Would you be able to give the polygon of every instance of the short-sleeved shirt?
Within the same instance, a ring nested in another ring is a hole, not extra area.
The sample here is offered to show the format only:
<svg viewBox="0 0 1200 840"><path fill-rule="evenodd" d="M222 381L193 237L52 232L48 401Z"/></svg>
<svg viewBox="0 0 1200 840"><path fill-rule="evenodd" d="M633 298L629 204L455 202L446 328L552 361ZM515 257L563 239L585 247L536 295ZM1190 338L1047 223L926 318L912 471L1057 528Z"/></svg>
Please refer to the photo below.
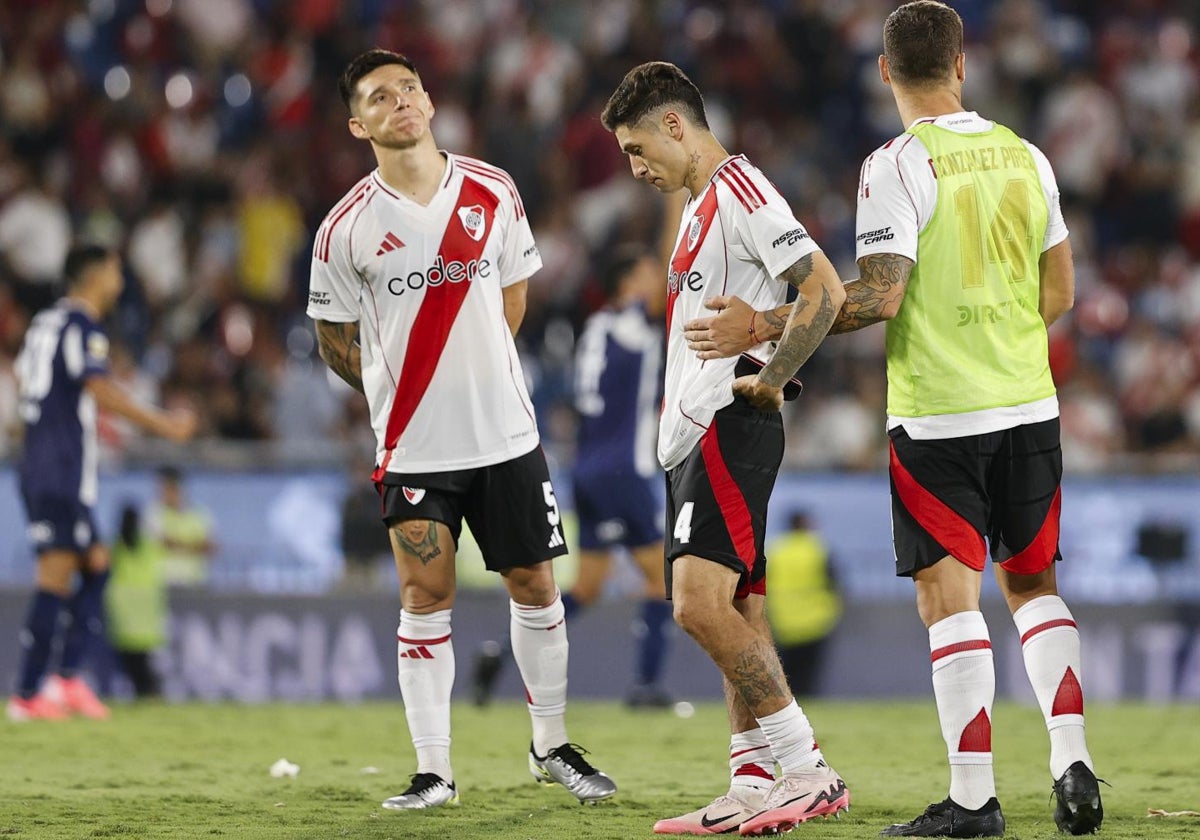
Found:
<svg viewBox="0 0 1200 840"><path fill-rule="evenodd" d="M865 160L860 175L856 229L856 258L883 253L895 254L916 261L918 237L930 222L938 202L938 181L930 154L918 136L907 132L886 143ZM1057 398L1050 397L1023 404L962 413L910 417L888 416L888 428L902 425L913 439L934 439L986 433L1029 423L1041 422L1058 416ZM1065 240L1069 234L1060 208L1059 192L1052 168L1044 154L1031 143L1022 141L1033 156L1049 214L1041 248L1043 252ZM988 131L995 124L973 112L958 112L937 117L918 120L913 124L928 122L950 131L966 134Z"/></svg>
<svg viewBox="0 0 1200 840"><path fill-rule="evenodd" d="M774 308L785 302L787 285L778 278L788 267L819 249L773 184L741 154L724 159L705 188L685 206L669 270L667 324L668 342L663 409L660 420L658 452L661 465L670 470L682 462L704 434L716 412L733 401L732 385L737 358L702 361L687 346L682 327L690 319L712 314L702 306L705 299L718 295L736 295L758 311ZM746 353L761 364L769 360L773 351L769 343L762 343Z"/></svg>
<svg viewBox="0 0 1200 840"><path fill-rule="evenodd" d="M108 374L109 342L101 325L86 311L66 298L37 314L28 328L15 368L19 384L20 414L25 426L24 446L19 469L20 488L25 499L66 499L88 508L96 503L98 454L96 428L97 410L95 402L84 386L90 377Z"/></svg>
<svg viewBox="0 0 1200 840"><path fill-rule="evenodd" d="M406 474L474 468L507 461L533 450L539 442L534 413L504 309L502 289L530 277L542 264L516 186L507 172L480 161L443 152L447 167L437 192L426 206L416 203L385 184L377 170L358 183L328 214L315 239L307 314L315 320L358 323L364 388L377 441L376 480L389 472Z"/></svg>
<svg viewBox="0 0 1200 840"><path fill-rule="evenodd" d="M605 308L595 313L587 320L577 345L575 360L575 405L579 417L575 474L586 480L592 476L607 476L617 472L648 478L658 473L655 453L658 413L661 403L663 340L661 324L651 322L641 304L634 304L620 308Z"/></svg>
<svg viewBox="0 0 1200 840"><path fill-rule="evenodd" d="M621 307L605 308L589 317L578 342L575 359L575 406L579 416L573 481L575 508L578 516L581 548L592 550L617 545L640 547L662 539L662 518L659 497L660 480L655 450L662 385L663 335L661 323L649 318L643 306L635 303Z"/></svg>

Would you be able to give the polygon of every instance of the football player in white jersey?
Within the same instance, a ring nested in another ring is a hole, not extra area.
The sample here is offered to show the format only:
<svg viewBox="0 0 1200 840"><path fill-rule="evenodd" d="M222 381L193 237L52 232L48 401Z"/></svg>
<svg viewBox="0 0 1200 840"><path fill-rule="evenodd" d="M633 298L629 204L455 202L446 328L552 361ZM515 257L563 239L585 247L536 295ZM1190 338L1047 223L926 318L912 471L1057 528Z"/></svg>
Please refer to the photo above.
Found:
<svg viewBox="0 0 1200 840"><path fill-rule="evenodd" d="M743 156L730 156L709 129L700 92L676 65L653 61L630 70L610 98L600 119L630 159L633 175L665 193L685 189L689 192L669 269L665 393L658 440L659 459L667 472L667 574L676 622L703 647L724 675L732 736L730 790L700 810L655 824L657 834L764 833L786 830L813 817L835 814L850 804L844 781L825 763L807 719L789 690L764 617L765 565L763 542L768 501L784 451L780 408L796 372L824 338L844 299L839 277L772 184ZM758 344L740 358L700 362L686 345L682 324L701 313L705 297L735 293L749 301L783 303L788 284L797 289L799 303L776 345Z"/></svg>
<svg viewBox="0 0 1200 840"><path fill-rule="evenodd" d="M398 631L398 678L418 765L408 789L382 803L389 810L409 810L459 803L450 761L450 698L455 670L450 617L455 597L455 550L464 517L481 546L487 568L500 573L510 594L512 647L527 693L534 732L527 763L537 781L561 784L583 803L615 794L616 785L569 742L564 723L568 647L562 601L553 577L551 559L566 552L559 513L513 338L524 316L527 278L542 266L516 186L506 172L480 161L439 151L429 126L435 109L412 63L403 55L375 48L352 60L338 81L352 136L370 143L379 165L331 210L315 238L308 313L315 321L321 355L333 371L366 396L378 445L374 475L395 554L402 606Z"/></svg>
<svg viewBox="0 0 1200 840"><path fill-rule="evenodd" d="M919 613L928 630L934 694L950 763L950 794L910 821L886 827L883 836L964 837L1003 836L1006 829L992 768L992 710L996 678L989 629L979 608L982 573L988 554L1021 641L1023 660L1048 730L1056 826L1074 835L1093 833L1103 824L1103 805L1085 735L1080 632L1056 585L1062 466L1056 397L1047 354L1047 327L1072 307L1074 283L1071 249L1052 168L1042 153L1012 131L963 107L963 24L954 8L932 0L916 0L894 10L884 23L884 54L879 60L881 78L891 89L906 131L874 152L863 165L858 194L857 251L861 278L846 285L847 301L830 331L837 334L887 321L888 412L896 574L914 578ZM749 312L743 301L718 297L708 304L721 312L684 326L692 347L703 360L741 352L750 322L772 337L789 311Z"/></svg>

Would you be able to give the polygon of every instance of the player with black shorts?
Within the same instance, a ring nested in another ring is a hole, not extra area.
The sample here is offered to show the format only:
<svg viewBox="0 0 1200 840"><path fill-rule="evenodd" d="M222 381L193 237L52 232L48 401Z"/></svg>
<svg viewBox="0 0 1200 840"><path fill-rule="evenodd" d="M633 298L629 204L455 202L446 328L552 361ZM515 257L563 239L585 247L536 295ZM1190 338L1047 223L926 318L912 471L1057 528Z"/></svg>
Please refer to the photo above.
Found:
<svg viewBox="0 0 1200 840"><path fill-rule="evenodd" d="M952 8L934 0L917 0L894 10L884 25L885 54L878 59L882 80L891 87L906 130L872 154L863 164L858 194L857 255L862 278L846 285L846 301L830 332L846 332L886 320L892 514L897 573L914 579L919 613L928 628L934 690L951 769L950 794L911 821L884 828L884 836L1001 836L1005 827L992 770L992 711L995 677L989 632L978 603L987 552L1020 636L1024 663L1048 728L1056 825L1071 834L1091 833L1103 822L1102 800L1085 739L1079 629L1056 588L1062 472L1057 399L1048 361L1047 330L1073 303L1074 278L1070 247L1053 171L1042 152L1003 126L962 108L964 62L962 21ZM766 323L771 337L789 309L757 313L741 301L720 299L721 315L688 324L688 338L703 359L739 352L747 324Z"/></svg>
<svg viewBox="0 0 1200 840"><path fill-rule="evenodd" d="M729 791L698 811L657 822L655 832L671 834L738 832L754 834L784 830L813 817L849 807L846 783L825 763L808 720L789 691L764 616L764 530L768 501L782 457L783 439L779 409L791 378L823 339L844 297L837 274L771 182L745 156L728 154L709 129L700 92L677 66L653 61L630 70L611 97L601 118L630 160L633 174L665 193L686 189L688 193L668 270L667 349L664 395L658 438L658 458L667 472L667 558L675 620L709 655L725 677L731 730ZM718 294L739 294L758 305L779 306L790 284L803 302L775 346L757 342L741 359L701 362L687 349L682 324L700 313L705 299Z"/></svg>
<svg viewBox="0 0 1200 840"><path fill-rule="evenodd" d="M582 803L612 797L617 786L588 762L566 733L567 639L563 606L549 560L566 552L559 513L513 337L524 316L527 279L542 265L518 191L509 174L480 160L439 151L429 127L435 109L412 63L404 55L373 49L352 60L338 82L353 137L370 143L379 164L328 213L314 241L308 312L315 322L322 357L340 377L366 396L377 443L374 479L382 497L381 515L389 530L398 573L402 609L397 634L398 679L418 766L407 789L382 804L392 811L455 805L460 800L450 763L450 698L455 672L451 633L457 539L464 519L481 546L487 568L500 573L510 594L512 648L524 682L533 729L527 765L535 780L561 784Z"/></svg>

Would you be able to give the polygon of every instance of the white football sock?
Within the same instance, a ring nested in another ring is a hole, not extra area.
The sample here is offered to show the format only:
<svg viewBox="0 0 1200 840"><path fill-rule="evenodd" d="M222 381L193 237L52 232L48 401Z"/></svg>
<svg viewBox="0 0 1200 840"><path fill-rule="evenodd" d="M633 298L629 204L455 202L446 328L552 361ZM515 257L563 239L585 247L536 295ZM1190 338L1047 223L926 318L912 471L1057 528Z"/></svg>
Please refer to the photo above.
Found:
<svg viewBox="0 0 1200 840"><path fill-rule="evenodd" d="M425 614L414 614L402 610L397 635L398 679L412 741L417 755L417 773L435 773L448 782L453 779L450 763L450 697L455 675L455 663L451 639L451 609Z"/></svg>
<svg viewBox="0 0 1200 840"><path fill-rule="evenodd" d="M730 742L730 795L741 800L757 803L771 787L775 780L774 770L775 761L765 736L759 727L748 731L732 734Z"/></svg>
<svg viewBox="0 0 1200 840"><path fill-rule="evenodd" d="M964 808L974 810L983 806L995 793L991 739L991 721L995 690L995 673L989 633L982 613L977 610L953 614L929 627L933 685L943 736L947 745L950 769L950 799Z"/></svg>
<svg viewBox="0 0 1200 840"><path fill-rule="evenodd" d="M1050 738L1050 772L1056 780L1076 761L1083 761L1091 770L1093 763L1086 745L1084 730L1083 694L1081 684L1081 647L1080 638L1072 613L1058 595L1047 595L1030 600L1014 613L1013 618L1020 636L1025 667L1044 717Z"/></svg>
<svg viewBox="0 0 1200 840"><path fill-rule="evenodd" d="M761 729L769 744L771 753L779 764L781 775L813 767L823 757L814 739L814 732L805 714L793 698L790 703L780 710L757 720Z"/></svg>
<svg viewBox="0 0 1200 840"><path fill-rule="evenodd" d="M568 649L564 610L558 591L550 605L539 607L524 606L510 600L510 623L511 647L525 686L533 733L533 748L538 757L546 757L548 750L567 743L565 716L567 683Z"/></svg>

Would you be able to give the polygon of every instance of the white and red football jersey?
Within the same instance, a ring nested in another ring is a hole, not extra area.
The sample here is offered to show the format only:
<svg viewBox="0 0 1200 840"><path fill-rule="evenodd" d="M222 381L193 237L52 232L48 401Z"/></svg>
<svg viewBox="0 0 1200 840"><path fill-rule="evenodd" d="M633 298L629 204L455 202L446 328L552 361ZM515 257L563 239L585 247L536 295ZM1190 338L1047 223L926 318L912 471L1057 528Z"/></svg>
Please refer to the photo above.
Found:
<svg viewBox="0 0 1200 840"><path fill-rule="evenodd" d="M676 466L687 456L711 422L716 411L734 401L731 387L738 358L702 361L686 345L682 326L691 319L713 314L702 306L705 299L718 295L736 295L760 311L784 304L788 285L778 278L786 269L818 248L773 184L742 155L728 157L717 169L706 187L685 206L669 270L667 322L668 342L664 396L658 443L659 460L667 470ZM747 352L761 364L769 360L774 348L765 342Z"/></svg>
<svg viewBox="0 0 1200 840"><path fill-rule="evenodd" d="M377 481L386 473L437 472L497 464L530 452L539 444L538 431L515 345L504 316L502 289L533 275L542 265L515 183L505 171L472 158L444 153L448 163L441 185L428 205L420 205L385 185L377 170L359 182L328 214L315 239L307 314L317 321L358 322L364 387L377 440Z"/></svg>

